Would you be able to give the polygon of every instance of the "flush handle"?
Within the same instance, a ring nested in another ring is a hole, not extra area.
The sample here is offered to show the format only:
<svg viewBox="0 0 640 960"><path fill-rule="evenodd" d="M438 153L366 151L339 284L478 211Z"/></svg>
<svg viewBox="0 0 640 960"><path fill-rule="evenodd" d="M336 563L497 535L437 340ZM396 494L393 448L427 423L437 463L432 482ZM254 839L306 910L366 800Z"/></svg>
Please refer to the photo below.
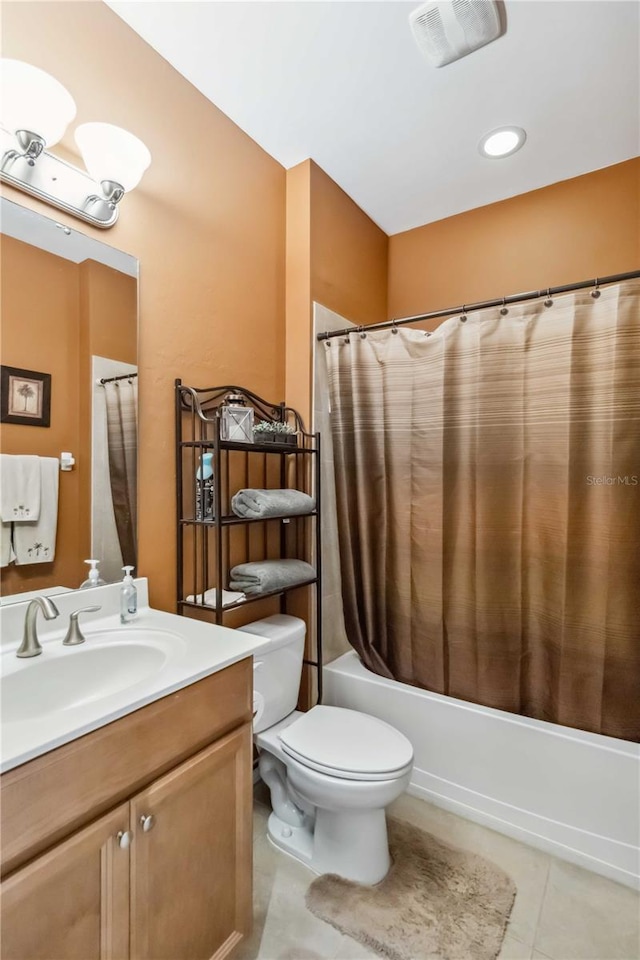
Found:
<svg viewBox="0 0 640 960"><path fill-rule="evenodd" d="M155 819L154 815L142 815L139 822L144 832L149 832L153 827L155 823Z"/></svg>
<svg viewBox="0 0 640 960"><path fill-rule="evenodd" d="M123 849L127 849L130 847L132 840L132 835L130 831L119 831L116 836L116 839L120 848Z"/></svg>

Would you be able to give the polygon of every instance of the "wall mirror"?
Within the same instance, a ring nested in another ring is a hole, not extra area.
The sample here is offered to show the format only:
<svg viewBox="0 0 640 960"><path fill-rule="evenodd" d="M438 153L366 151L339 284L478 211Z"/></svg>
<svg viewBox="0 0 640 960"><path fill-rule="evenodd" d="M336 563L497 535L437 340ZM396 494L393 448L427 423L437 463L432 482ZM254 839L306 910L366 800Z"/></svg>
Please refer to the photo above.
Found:
<svg viewBox="0 0 640 960"><path fill-rule="evenodd" d="M25 600L32 591L55 593L59 588L76 589L88 575L87 557L100 560L100 575L107 583L121 579L123 563L136 566L138 261L132 256L2 197L0 204L2 405L0 431L2 462L1 582L3 603ZM24 518L34 501L39 480L38 520ZM63 453L70 453L75 461L69 470L60 461ZM36 456L37 461L17 459Z"/></svg>

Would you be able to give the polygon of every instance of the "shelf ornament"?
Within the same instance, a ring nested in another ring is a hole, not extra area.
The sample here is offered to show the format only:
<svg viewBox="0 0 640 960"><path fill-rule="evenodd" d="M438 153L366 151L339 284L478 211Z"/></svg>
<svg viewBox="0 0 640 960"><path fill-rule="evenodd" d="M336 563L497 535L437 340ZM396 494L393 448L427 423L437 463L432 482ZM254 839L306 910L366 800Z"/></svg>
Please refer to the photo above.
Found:
<svg viewBox="0 0 640 960"><path fill-rule="evenodd" d="M247 406L244 398L241 394L229 393L220 408L220 436L221 440L246 443L254 443L253 433L254 415L253 407Z"/></svg>

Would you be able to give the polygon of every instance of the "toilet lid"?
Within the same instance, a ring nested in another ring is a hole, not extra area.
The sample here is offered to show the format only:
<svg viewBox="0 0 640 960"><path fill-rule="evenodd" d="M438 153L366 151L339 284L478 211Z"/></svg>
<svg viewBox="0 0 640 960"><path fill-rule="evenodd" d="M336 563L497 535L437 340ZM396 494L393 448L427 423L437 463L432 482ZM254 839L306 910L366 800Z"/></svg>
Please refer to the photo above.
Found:
<svg viewBox="0 0 640 960"><path fill-rule="evenodd" d="M409 740L393 727L377 718L349 709L319 705L304 714L279 735L283 751L304 765L328 774L347 779L393 779L413 763L413 749Z"/></svg>

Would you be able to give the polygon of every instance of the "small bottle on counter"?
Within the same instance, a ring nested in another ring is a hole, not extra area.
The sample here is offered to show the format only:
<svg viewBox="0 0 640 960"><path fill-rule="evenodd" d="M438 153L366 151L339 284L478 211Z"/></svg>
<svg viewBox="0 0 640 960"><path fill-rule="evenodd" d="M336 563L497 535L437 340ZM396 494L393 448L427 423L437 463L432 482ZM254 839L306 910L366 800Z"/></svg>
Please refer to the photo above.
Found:
<svg viewBox="0 0 640 960"><path fill-rule="evenodd" d="M125 576L122 580L120 610L120 619L123 624L134 620L137 615L137 590L131 574L134 566L124 566Z"/></svg>
<svg viewBox="0 0 640 960"><path fill-rule="evenodd" d="M98 559L88 559L83 561L90 566L88 577L80 586L80 589L87 589L105 585L105 581L101 577L98 569L99 561Z"/></svg>

